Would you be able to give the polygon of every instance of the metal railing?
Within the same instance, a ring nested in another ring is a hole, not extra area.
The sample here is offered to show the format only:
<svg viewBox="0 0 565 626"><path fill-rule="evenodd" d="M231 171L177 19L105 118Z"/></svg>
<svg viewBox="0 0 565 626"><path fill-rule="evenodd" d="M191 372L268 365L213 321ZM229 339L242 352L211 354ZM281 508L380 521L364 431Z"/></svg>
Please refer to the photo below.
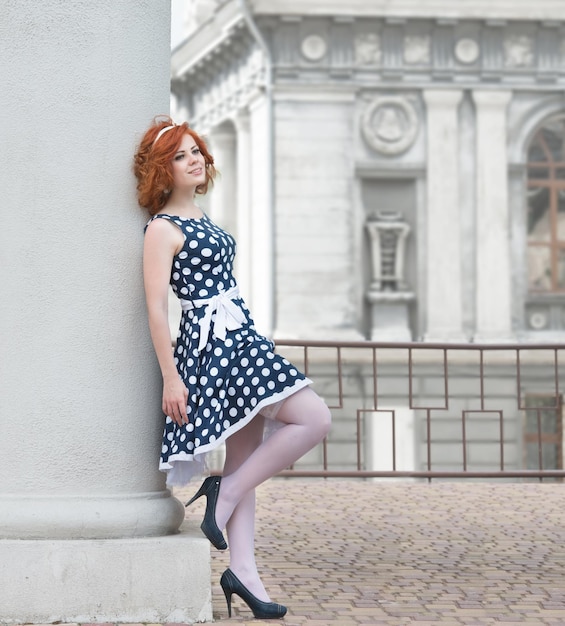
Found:
<svg viewBox="0 0 565 626"><path fill-rule="evenodd" d="M302 460L279 475L284 476L319 477L408 478L416 479L451 478L563 479L563 397L565 389L565 345L541 344L461 344L278 340L276 349L314 380L314 388L326 401L333 414L332 430L325 441Z"/></svg>

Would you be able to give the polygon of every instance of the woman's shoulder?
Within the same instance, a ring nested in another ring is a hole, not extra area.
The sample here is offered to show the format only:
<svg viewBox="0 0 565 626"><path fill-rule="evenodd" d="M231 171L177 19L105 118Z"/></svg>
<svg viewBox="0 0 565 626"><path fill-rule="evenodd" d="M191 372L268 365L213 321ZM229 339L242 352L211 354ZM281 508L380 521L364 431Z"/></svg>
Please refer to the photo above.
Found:
<svg viewBox="0 0 565 626"><path fill-rule="evenodd" d="M183 230L182 223L180 220L176 220L174 216L162 213L159 213L152 216L146 224L144 230L146 236L150 233L158 237L165 236L172 234L176 237L181 233L185 239L186 235ZM173 226L169 226L170 223Z"/></svg>

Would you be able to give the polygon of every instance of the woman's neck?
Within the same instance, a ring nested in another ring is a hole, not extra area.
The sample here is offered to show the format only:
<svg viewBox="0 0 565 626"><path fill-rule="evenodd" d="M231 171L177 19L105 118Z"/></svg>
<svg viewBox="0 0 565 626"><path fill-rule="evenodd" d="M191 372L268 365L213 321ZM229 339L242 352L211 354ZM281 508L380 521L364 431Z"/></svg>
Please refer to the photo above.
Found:
<svg viewBox="0 0 565 626"><path fill-rule="evenodd" d="M183 217L190 218L200 218L204 215L202 211L195 202L194 195L190 196L178 194L173 191L170 198L164 206L163 211Z"/></svg>

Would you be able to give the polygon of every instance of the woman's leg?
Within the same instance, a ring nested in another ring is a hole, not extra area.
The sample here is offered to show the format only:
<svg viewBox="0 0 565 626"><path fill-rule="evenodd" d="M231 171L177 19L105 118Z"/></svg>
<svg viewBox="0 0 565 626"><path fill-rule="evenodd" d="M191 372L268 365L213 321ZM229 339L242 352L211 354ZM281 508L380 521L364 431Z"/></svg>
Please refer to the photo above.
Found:
<svg viewBox="0 0 565 626"><path fill-rule="evenodd" d="M235 508L227 524L227 529L230 552L230 568L241 581L255 596L264 601L271 601L259 577L255 559L255 490L251 489L244 495ZM258 415L245 427L227 439L226 444L226 458L222 480L234 473L261 444L263 439L264 419L262 415Z"/></svg>
<svg viewBox="0 0 565 626"><path fill-rule="evenodd" d="M291 465L322 440L328 434L331 423L330 410L311 388L304 388L286 399L275 418L285 424L251 452L247 458L231 473L223 477L216 507L216 521L219 528L223 530L239 502L243 500L247 493L266 480Z"/></svg>

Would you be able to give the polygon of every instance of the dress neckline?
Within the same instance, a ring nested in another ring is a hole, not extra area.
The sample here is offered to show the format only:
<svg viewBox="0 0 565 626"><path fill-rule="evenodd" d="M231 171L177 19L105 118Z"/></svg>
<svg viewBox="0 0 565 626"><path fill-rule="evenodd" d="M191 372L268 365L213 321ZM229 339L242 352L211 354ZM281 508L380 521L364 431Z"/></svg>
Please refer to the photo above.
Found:
<svg viewBox="0 0 565 626"><path fill-rule="evenodd" d="M164 213L160 213L153 216L154 218L159 216L163 216L168 217L174 219L178 219L188 221L194 221L199 222L203 221L207 219L207 217L206 213L202 212L202 217L198 218L190 218L182 216L172 214Z"/></svg>

